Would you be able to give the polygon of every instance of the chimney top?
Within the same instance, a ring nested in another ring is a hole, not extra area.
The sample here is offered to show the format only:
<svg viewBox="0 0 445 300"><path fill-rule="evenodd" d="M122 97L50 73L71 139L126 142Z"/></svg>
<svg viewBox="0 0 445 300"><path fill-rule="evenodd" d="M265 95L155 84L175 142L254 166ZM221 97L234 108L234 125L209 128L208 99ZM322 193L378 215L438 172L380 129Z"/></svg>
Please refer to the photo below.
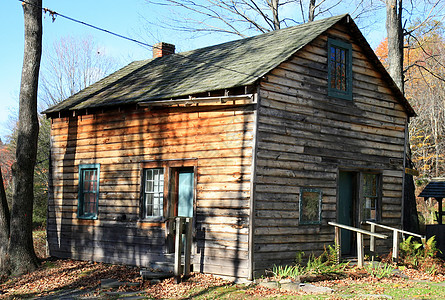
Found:
<svg viewBox="0 0 445 300"><path fill-rule="evenodd" d="M175 45L163 42L159 42L161 43L156 43L153 47L153 58L161 57L175 53Z"/></svg>

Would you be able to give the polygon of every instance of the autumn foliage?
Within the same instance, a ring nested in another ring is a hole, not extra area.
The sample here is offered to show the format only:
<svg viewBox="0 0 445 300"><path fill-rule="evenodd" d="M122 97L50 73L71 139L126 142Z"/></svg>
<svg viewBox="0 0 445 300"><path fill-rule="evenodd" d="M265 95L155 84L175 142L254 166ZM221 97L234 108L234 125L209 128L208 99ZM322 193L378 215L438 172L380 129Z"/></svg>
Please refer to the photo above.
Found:
<svg viewBox="0 0 445 300"><path fill-rule="evenodd" d="M405 95L417 113L417 117L410 120L410 140L412 155L412 159L422 178L428 178L445 176L445 59L445 44L444 25L438 22L423 24L417 31L418 35L406 37L404 56L404 69ZM388 67L387 44L387 39L384 39L375 50L377 55L384 66Z"/></svg>
<svg viewBox="0 0 445 300"><path fill-rule="evenodd" d="M11 172L12 165L14 161L14 156L10 148L0 140L0 166L2 170L3 180L4 185L5 187L9 186L12 180L12 170Z"/></svg>

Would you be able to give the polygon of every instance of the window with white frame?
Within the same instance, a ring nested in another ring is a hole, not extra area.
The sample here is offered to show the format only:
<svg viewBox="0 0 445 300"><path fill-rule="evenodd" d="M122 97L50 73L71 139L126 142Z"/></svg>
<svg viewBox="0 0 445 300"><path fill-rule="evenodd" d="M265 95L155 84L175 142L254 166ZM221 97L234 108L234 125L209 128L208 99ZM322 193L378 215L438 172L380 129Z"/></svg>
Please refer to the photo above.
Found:
<svg viewBox="0 0 445 300"><path fill-rule="evenodd" d="M155 219L163 217L164 205L164 168L148 168L143 170L143 182L142 205L142 219Z"/></svg>

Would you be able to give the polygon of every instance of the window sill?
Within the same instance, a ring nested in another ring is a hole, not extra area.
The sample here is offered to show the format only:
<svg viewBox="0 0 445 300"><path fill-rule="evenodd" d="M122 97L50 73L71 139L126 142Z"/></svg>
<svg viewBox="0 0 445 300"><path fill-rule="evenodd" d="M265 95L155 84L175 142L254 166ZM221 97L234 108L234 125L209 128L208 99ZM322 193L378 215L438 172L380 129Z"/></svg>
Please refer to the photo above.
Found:
<svg viewBox="0 0 445 300"><path fill-rule="evenodd" d="M78 216L77 218L81 220L96 220L99 218L96 216Z"/></svg>
<svg viewBox="0 0 445 300"><path fill-rule="evenodd" d="M145 219L143 220L138 220L137 222L137 226L140 227L144 228L145 227L160 227L165 228L165 220L153 220Z"/></svg>

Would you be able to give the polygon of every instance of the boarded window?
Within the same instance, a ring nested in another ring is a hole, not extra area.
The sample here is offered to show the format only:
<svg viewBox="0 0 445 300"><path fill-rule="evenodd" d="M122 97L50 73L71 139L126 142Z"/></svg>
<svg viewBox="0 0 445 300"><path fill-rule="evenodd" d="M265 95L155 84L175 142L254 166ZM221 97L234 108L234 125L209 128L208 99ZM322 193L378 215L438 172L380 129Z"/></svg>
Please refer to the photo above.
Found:
<svg viewBox="0 0 445 300"><path fill-rule="evenodd" d="M348 100L352 100L352 49L351 44L329 38L328 43L328 94L331 96Z"/></svg>
<svg viewBox="0 0 445 300"><path fill-rule="evenodd" d="M299 224L317 224L321 223L321 207L322 195L321 190L315 189L302 188L300 193L299 220Z"/></svg>
<svg viewBox="0 0 445 300"><path fill-rule="evenodd" d="M97 219L98 211L99 187L99 182L100 164L88 164L86 165L79 165L79 181L78 204L78 218L91 219Z"/></svg>
<svg viewBox="0 0 445 300"><path fill-rule="evenodd" d="M144 169L143 198L142 204L143 212L143 217L144 219L156 217L163 217L164 187L164 168L153 168L151 169Z"/></svg>

